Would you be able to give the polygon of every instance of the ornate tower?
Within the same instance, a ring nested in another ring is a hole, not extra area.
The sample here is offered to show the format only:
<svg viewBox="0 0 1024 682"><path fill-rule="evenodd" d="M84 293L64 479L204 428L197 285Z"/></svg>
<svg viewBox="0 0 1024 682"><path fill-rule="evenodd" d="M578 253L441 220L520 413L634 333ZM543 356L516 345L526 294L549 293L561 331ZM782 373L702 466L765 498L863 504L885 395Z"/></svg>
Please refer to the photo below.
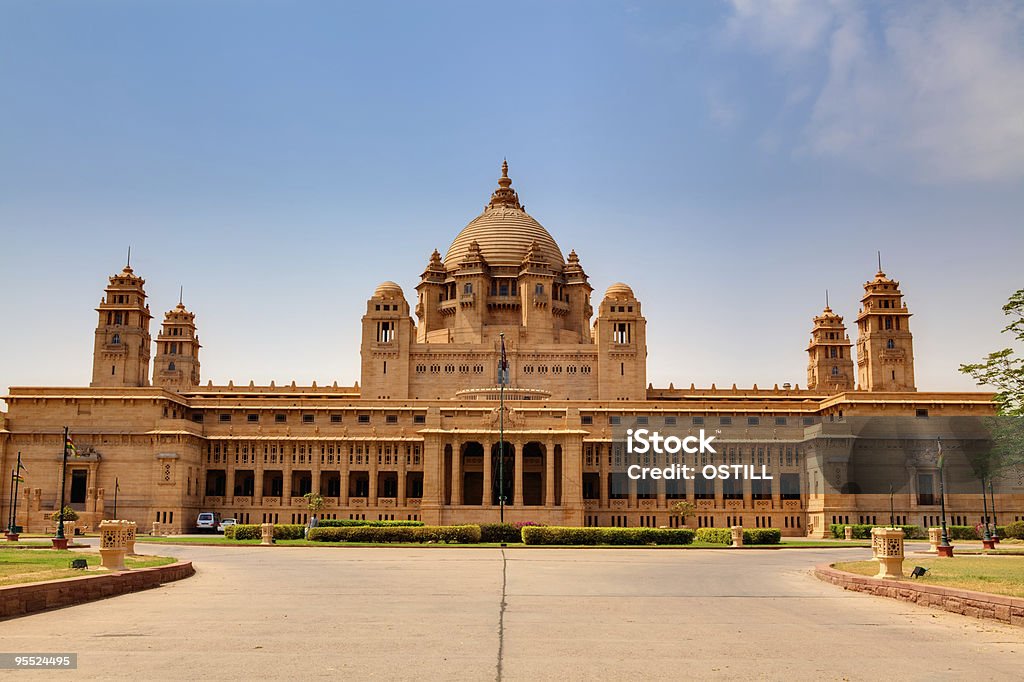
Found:
<svg viewBox="0 0 1024 682"><path fill-rule="evenodd" d="M375 399L406 399L409 394L410 349L416 337L416 329L410 316L410 308L399 285L390 281L380 284L368 301L366 314L362 318L361 362L361 392L363 397Z"/></svg>
<svg viewBox="0 0 1024 682"><path fill-rule="evenodd" d="M155 385L178 391L187 390L197 386L200 380L199 341L194 320L195 314L187 310L180 299L179 304L165 314L163 325L157 339L157 354L154 361L153 381Z"/></svg>
<svg viewBox="0 0 1024 682"><path fill-rule="evenodd" d="M642 317L640 304L629 285L617 283L610 286L606 292L593 326L594 339L598 347L598 400L641 400L646 398L646 320Z"/></svg>
<svg viewBox="0 0 1024 682"><path fill-rule="evenodd" d="M857 350L858 386L859 390L878 391L915 391L912 335L909 328L909 319L911 315L903 302L899 282L888 278L880 267L874 279L864 284L865 293L861 301L862 306L857 316L858 334Z"/></svg>
<svg viewBox="0 0 1024 682"><path fill-rule="evenodd" d="M807 349L809 356L807 387L812 390L825 390L829 392L840 392L853 389L855 385L852 345L843 322L843 317L833 312L826 302L826 306L821 315L814 316L810 343Z"/></svg>
<svg viewBox="0 0 1024 682"><path fill-rule="evenodd" d="M95 331L93 375L90 385L94 387L150 386L149 370L151 336L149 329L151 317L144 290L145 280L135 275L129 264L122 272L110 277L104 296L96 310L98 314L98 325Z"/></svg>

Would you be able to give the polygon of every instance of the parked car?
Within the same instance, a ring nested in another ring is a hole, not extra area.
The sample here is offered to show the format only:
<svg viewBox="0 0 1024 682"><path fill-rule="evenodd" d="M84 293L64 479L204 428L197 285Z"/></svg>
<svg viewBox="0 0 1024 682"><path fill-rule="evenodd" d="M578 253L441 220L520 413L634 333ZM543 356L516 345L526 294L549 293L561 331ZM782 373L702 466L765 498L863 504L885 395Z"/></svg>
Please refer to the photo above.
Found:
<svg viewBox="0 0 1024 682"><path fill-rule="evenodd" d="M217 514L210 512L201 512L198 516L196 526L199 531L212 531L217 528L218 520Z"/></svg>
<svg viewBox="0 0 1024 682"><path fill-rule="evenodd" d="M236 518L224 518L217 527L218 532L222 533L230 526L238 524Z"/></svg>

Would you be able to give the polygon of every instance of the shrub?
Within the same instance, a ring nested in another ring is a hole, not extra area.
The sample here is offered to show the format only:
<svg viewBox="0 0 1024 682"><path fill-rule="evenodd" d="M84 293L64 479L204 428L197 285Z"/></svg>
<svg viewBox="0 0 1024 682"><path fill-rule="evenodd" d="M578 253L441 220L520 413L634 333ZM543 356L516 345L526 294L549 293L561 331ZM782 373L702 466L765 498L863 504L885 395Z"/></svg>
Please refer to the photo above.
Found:
<svg viewBox="0 0 1024 682"><path fill-rule="evenodd" d="M425 525L422 521L400 520L366 520L344 519L327 519L318 521L318 527L358 527L362 526L385 527L420 527Z"/></svg>
<svg viewBox="0 0 1024 682"><path fill-rule="evenodd" d="M481 542L490 543L515 543L522 542L521 528L511 523L489 523L487 524L480 524L481 534Z"/></svg>
<svg viewBox="0 0 1024 682"><path fill-rule="evenodd" d="M752 529L745 529L743 532L743 541L745 545L771 545L780 543L782 534L780 529L772 528L756 528Z"/></svg>
<svg viewBox="0 0 1024 682"><path fill-rule="evenodd" d="M833 537L839 539L845 539L845 533L844 529L848 525L853 529L853 535L854 539L871 539L871 529L875 527L889 527L885 524L831 524L830 529ZM927 534L920 526L912 525L901 525L896 527L904 530L905 535L905 539L927 539Z"/></svg>
<svg viewBox="0 0 1024 682"><path fill-rule="evenodd" d="M261 539L261 524L235 524L225 529L225 537L236 540L244 540Z"/></svg>
<svg viewBox="0 0 1024 682"><path fill-rule="evenodd" d="M694 531L686 528L672 529L648 528L626 528L526 526L521 530L523 542L528 545L644 545L691 544L694 539Z"/></svg>
<svg viewBox="0 0 1024 682"><path fill-rule="evenodd" d="M274 526L274 534L273 536L275 540L300 540L304 538L304 534L305 526L301 524L279 524ZM257 536L262 537L260 531ZM256 526L258 532L261 528Z"/></svg>
<svg viewBox="0 0 1024 682"><path fill-rule="evenodd" d="M227 539L235 539L235 532L236 526L232 525L225 528L224 533L224 537Z"/></svg>
<svg viewBox="0 0 1024 682"><path fill-rule="evenodd" d="M490 543L523 543L521 530L525 527L532 527L545 525L532 522L516 522L514 523L500 523L480 524L481 532L481 542Z"/></svg>
<svg viewBox="0 0 1024 682"><path fill-rule="evenodd" d="M50 516L51 519L58 522L63 514L64 521L75 521L79 519L79 516L77 512L69 506L65 506L62 512L53 512Z"/></svg>
<svg viewBox="0 0 1024 682"><path fill-rule="evenodd" d="M728 545L731 544L731 531L727 528L697 528L695 538L697 542Z"/></svg>
<svg viewBox="0 0 1024 682"><path fill-rule="evenodd" d="M388 543L404 542L413 543L432 542L454 544L480 543L481 533L480 527L476 525L448 526L387 526L365 525L363 526L319 526L310 530L308 539L321 542Z"/></svg>
<svg viewBox="0 0 1024 682"><path fill-rule="evenodd" d="M1004 528L1000 534L1000 537L1019 539L1024 540L1024 521L1018 521L1009 524Z"/></svg>

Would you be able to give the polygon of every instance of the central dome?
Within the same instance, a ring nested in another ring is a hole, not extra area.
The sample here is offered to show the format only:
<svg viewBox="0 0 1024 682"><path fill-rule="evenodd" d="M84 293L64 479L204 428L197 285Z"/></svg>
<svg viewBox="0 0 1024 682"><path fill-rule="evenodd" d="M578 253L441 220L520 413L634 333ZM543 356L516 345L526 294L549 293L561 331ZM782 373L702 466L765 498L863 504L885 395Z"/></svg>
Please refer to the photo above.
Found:
<svg viewBox="0 0 1024 682"><path fill-rule="evenodd" d="M516 193L511 187L507 162L503 162L499 188L492 194L490 202L482 214L469 223L456 237L449 248L443 262L448 271L456 269L467 254L473 241L477 243L484 258L490 266L519 266L535 241L539 252L552 268L559 271L563 269L565 261L557 244L545 228L523 210Z"/></svg>

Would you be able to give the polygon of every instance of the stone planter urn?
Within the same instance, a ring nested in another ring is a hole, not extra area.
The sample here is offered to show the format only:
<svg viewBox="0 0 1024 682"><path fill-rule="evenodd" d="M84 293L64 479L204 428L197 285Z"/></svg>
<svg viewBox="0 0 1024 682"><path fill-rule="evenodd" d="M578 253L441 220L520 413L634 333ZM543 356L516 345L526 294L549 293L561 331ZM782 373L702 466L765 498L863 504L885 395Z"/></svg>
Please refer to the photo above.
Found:
<svg viewBox="0 0 1024 682"><path fill-rule="evenodd" d="M879 572L873 577L881 579L903 579L902 565L904 560L904 530L896 528L883 528L877 527L872 529L872 557L879 562Z"/></svg>
<svg viewBox="0 0 1024 682"><path fill-rule="evenodd" d="M270 523L263 523L261 526L261 545L272 545L274 542L274 524Z"/></svg>
<svg viewBox="0 0 1024 682"><path fill-rule="evenodd" d="M124 561L126 551L127 529L128 521L108 520L103 520L98 527L101 535L100 546L101 563L103 567L113 571L122 571L127 570Z"/></svg>
<svg viewBox="0 0 1024 682"><path fill-rule="evenodd" d="M844 527L844 534L845 540L849 541L854 539L853 536L853 528L848 525Z"/></svg>
<svg viewBox="0 0 1024 682"><path fill-rule="evenodd" d="M743 526L731 526L732 546L735 547L743 547Z"/></svg>

